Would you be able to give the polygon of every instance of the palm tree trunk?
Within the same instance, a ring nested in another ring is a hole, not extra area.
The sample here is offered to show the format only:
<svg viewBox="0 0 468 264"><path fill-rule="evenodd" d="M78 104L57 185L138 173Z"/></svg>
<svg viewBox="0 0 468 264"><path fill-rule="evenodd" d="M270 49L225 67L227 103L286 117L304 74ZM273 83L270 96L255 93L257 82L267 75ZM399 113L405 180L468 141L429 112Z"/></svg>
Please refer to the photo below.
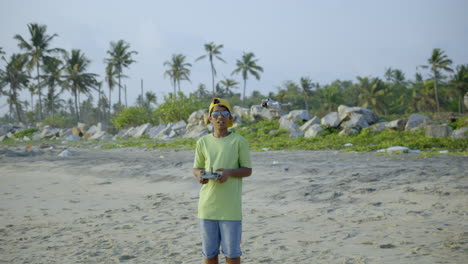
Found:
<svg viewBox="0 0 468 264"><path fill-rule="evenodd" d="M212 62L213 61L210 61L211 65L212 77L212 86L213 92L213 96L214 98L216 94L215 89L214 73L214 66Z"/></svg>
<svg viewBox="0 0 468 264"><path fill-rule="evenodd" d="M119 78L118 76L119 83L118 81L119 87L119 105L121 105L121 76L119 72Z"/></svg>
<svg viewBox="0 0 468 264"><path fill-rule="evenodd" d="M440 108L439 104L438 93L437 81L435 75L436 74L434 71L434 86L435 98L437 110L437 112L440 112Z"/></svg>
<svg viewBox="0 0 468 264"><path fill-rule="evenodd" d="M78 103L78 98L77 91L75 90L73 91L74 95L75 107L76 116L77 120L75 121L79 122L80 120L79 112Z"/></svg>
<svg viewBox="0 0 468 264"><path fill-rule="evenodd" d="M12 88L13 96L13 102L15 105L18 121L22 123L22 120L20 110L19 104L17 99L17 95L16 88L14 87L10 87Z"/></svg>
<svg viewBox="0 0 468 264"><path fill-rule="evenodd" d="M109 118L111 114L111 106L112 108L111 99L111 87L109 87Z"/></svg>
<svg viewBox="0 0 468 264"><path fill-rule="evenodd" d="M41 90L40 83L39 66L39 62L38 60L36 64L37 72L37 85L39 100L39 115L41 121L43 118L42 109L42 105Z"/></svg>
<svg viewBox="0 0 468 264"><path fill-rule="evenodd" d="M127 108L128 107L127 102L127 88L125 84L124 88L125 96L125 107Z"/></svg>
<svg viewBox="0 0 468 264"><path fill-rule="evenodd" d="M246 79L244 79L243 95L242 103L245 108L245 100L246 86Z"/></svg>

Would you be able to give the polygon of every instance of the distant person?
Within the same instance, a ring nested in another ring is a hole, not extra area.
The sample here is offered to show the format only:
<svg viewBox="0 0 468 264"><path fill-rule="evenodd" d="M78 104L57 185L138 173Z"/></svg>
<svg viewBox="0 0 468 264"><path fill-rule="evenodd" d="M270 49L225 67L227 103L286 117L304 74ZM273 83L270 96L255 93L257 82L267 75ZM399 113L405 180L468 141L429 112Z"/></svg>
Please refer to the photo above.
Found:
<svg viewBox="0 0 468 264"><path fill-rule="evenodd" d="M242 179L252 174L249 145L245 138L227 130L233 123L232 109L228 101L220 98L214 98L209 107L209 120L213 125L214 129L213 133L201 137L196 144L193 174L202 185L200 192L198 208L198 215L202 241L202 253L206 264L218 264L218 255L221 247L222 253L226 258L226 264L237 264L241 262L241 251L240 247L242 228L242 209L241 205L242 185ZM204 172L216 172L221 175L215 179L202 179Z"/></svg>

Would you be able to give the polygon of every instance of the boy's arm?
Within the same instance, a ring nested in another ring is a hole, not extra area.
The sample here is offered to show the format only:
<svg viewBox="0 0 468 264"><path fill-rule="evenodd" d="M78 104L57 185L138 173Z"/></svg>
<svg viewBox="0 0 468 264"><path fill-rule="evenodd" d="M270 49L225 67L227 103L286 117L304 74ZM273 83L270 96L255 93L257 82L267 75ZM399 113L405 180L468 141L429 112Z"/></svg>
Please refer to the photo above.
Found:
<svg viewBox="0 0 468 264"><path fill-rule="evenodd" d="M240 178L247 177L251 176L252 172L252 168L248 168L228 169L224 169L220 168L220 169L215 170L221 172L221 176L217 179L216 180L221 183L225 182L230 177L235 177Z"/></svg>

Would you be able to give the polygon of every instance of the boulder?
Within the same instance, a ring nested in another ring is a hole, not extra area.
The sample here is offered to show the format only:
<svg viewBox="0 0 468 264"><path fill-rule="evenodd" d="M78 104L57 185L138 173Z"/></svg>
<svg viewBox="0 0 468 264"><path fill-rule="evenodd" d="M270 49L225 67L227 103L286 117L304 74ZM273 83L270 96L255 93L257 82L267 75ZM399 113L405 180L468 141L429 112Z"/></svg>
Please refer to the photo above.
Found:
<svg viewBox="0 0 468 264"><path fill-rule="evenodd" d="M202 125L205 123L205 119L209 118L208 117L208 111L207 109L204 109L193 112L189 117L188 120L188 124L193 126Z"/></svg>
<svg viewBox="0 0 468 264"><path fill-rule="evenodd" d="M141 125L137 127L133 130L133 132L131 136L135 138L139 138L145 134L147 130L151 129L152 125L148 123Z"/></svg>
<svg viewBox="0 0 468 264"><path fill-rule="evenodd" d="M299 125L295 123L295 121L288 118L287 114L286 116L282 116L279 121L280 128L288 130L290 138L296 138L302 135L304 133L299 129Z"/></svg>
<svg viewBox="0 0 468 264"><path fill-rule="evenodd" d="M310 120L310 115L308 111L306 110L293 110L287 114L288 119L300 121L306 121Z"/></svg>
<svg viewBox="0 0 468 264"><path fill-rule="evenodd" d="M205 125L199 125L194 127L193 127L189 130L187 130L185 134L184 133L183 138L198 138L205 135L209 133L209 131L206 127Z"/></svg>
<svg viewBox="0 0 468 264"><path fill-rule="evenodd" d="M40 135L41 140L42 139L46 138L59 137L60 131L60 129L51 127L49 126L45 126L42 131Z"/></svg>
<svg viewBox="0 0 468 264"><path fill-rule="evenodd" d="M72 134L72 135L65 136L64 139L67 140L71 141L76 140L80 140L81 138L80 136Z"/></svg>
<svg viewBox="0 0 468 264"><path fill-rule="evenodd" d="M357 114L359 114L363 116L363 118L368 125L366 127L375 123L379 120L376 114L370 110L366 108L362 107L349 107L344 105L340 105L338 108L338 114L340 122L342 122L347 121L347 120L352 118L352 115Z"/></svg>
<svg viewBox="0 0 468 264"><path fill-rule="evenodd" d="M467 139L468 137L468 127L462 127L462 128L455 130L452 132L452 137L454 138L463 139Z"/></svg>
<svg viewBox="0 0 468 264"><path fill-rule="evenodd" d="M6 135L0 135L0 142L1 142L6 139L7 139Z"/></svg>
<svg viewBox="0 0 468 264"><path fill-rule="evenodd" d="M0 125L0 136L6 135L7 133L12 131L13 127L13 126L9 124L4 124L6 125Z"/></svg>
<svg viewBox="0 0 468 264"><path fill-rule="evenodd" d="M73 135L72 130L73 129L62 129L59 134L59 137L63 138L68 136Z"/></svg>
<svg viewBox="0 0 468 264"><path fill-rule="evenodd" d="M246 120L250 119L250 110L247 108L242 107L238 106L234 106L233 108L233 112L239 115L242 119L246 119Z"/></svg>
<svg viewBox="0 0 468 264"><path fill-rule="evenodd" d="M391 121L386 124L386 128L397 131L404 131L407 121L404 119L399 119Z"/></svg>
<svg viewBox="0 0 468 264"><path fill-rule="evenodd" d="M77 127L73 127L71 131L73 135L82 136L83 134Z"/></svg>
<svg viewBox="0 0 468 264"><path fill-rule="evenodd" d="M338 135L341 136L349 136L354 135L359 133L359 130L356 129L352 127L345 127L344 129L340 131Z"/></svg>
<svg viewBox="0 0 468 264"><path fill-rule="evenodd" d="M417 114L412 114L409 118L405 126L405 130L415 130L427 125L430 120L428 116Z"/></svg>
<svg viewBox="0 0 468 264"><path fill-rule="evenodd" d="M165 129L167 125L165 124L159 124L158 126L152 127L146 131L146 135L147 137L152 139L157 137L160 132L164 129Z"/></svg>
<svg viewBox="0 0 468 264"><path fill-rule="evenodd" d="M260 105L254 105L251 107L250 114L250 119L254 121L268 120L270 121L274 120L278 120L281 116L282 115L282 111L278 109L269 108L265 108Z"/></svg>
<svg viewBox="0 0 468 264"><path fill-rule="evenodd" d="M99 131L95 133L88 139L91 140L99 140L108 139L112 138L112 135L109 134L105 131Z"/></svg>
<svg viewBox="0 0 468 264"><path fill-rule="evenodd" d="M321 125L317 124L313 124L309 129L307 129L304 135L305 138L315 137L323 133L324 131L323 127Z"/></svg>
<svg viewBox="0 0 468 264"><path fill-rule="evenodd" d="M389 122L380 122L375 124L374 124L369 127L370 130L376 132L381 132L385 130L388 123Z"/></svg>
<svg viewBox="0 0 468 264"><path fill-rule="evenodd" d="M320 124L320 118L319 118L316 116L313 117L313 118L309 120L305 123L299 128L301 131L305 131L309 128L314 124Z"/></svg>
<svg viewBox="0 0 468 264"><path fill-rule="evenodd" d="M329 127L335 128L339 126L340 122L338 114L338 112L332 112L330 113L329 113L321 119L321 124L326 126Z"/></svg>
<svg viewBox="0 0 468 264"><path fill-rule="evenodd" d="M428 125L425 129L425 133L426 137L448 137L452 135L452 133L453 129L449 126L446 124L442 124L440 125Z"/></svg>
<svg viewBox="0 0 468 264"><path fill-rule="evenodd" d="M77 127L79 131L80 131L82 135L84 135L88 129L88 125L83 123L77 123Z"/></svg>
<svg viewBox="0 0 468 264"><path fill-rule="evenodd" d="M366 119L364 115L355 112L351 112L347 117L341 124L340 126L344 128L349 128L360 129L365 128L369 126L369 124Z"/></svg>

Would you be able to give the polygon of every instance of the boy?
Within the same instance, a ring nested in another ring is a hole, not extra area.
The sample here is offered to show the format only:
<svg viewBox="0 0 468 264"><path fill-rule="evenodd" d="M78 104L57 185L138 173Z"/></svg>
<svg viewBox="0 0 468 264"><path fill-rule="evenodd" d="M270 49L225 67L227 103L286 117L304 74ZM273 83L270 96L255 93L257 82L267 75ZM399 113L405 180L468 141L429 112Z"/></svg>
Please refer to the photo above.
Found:
<svg viewBox="0 0 468 264"><path fill-rule="evenodd" d="M240 264L241 249L240 251L242 213L241 208L242 178L250 176L252 172L249 148L248 142L241 136L228 131L228 127L232 126L233 122L232 111L228 101L220 98L214 98L209 107L209 120L213 125L214 130L212 134L205 135L197 141L195 155L193 174L202 185L200 192L198 215L202 240L202 251L205 264L217 264L220 244L228 264ZM203 172L216 172L221 175L216 179L201 179Z"/></svg>

